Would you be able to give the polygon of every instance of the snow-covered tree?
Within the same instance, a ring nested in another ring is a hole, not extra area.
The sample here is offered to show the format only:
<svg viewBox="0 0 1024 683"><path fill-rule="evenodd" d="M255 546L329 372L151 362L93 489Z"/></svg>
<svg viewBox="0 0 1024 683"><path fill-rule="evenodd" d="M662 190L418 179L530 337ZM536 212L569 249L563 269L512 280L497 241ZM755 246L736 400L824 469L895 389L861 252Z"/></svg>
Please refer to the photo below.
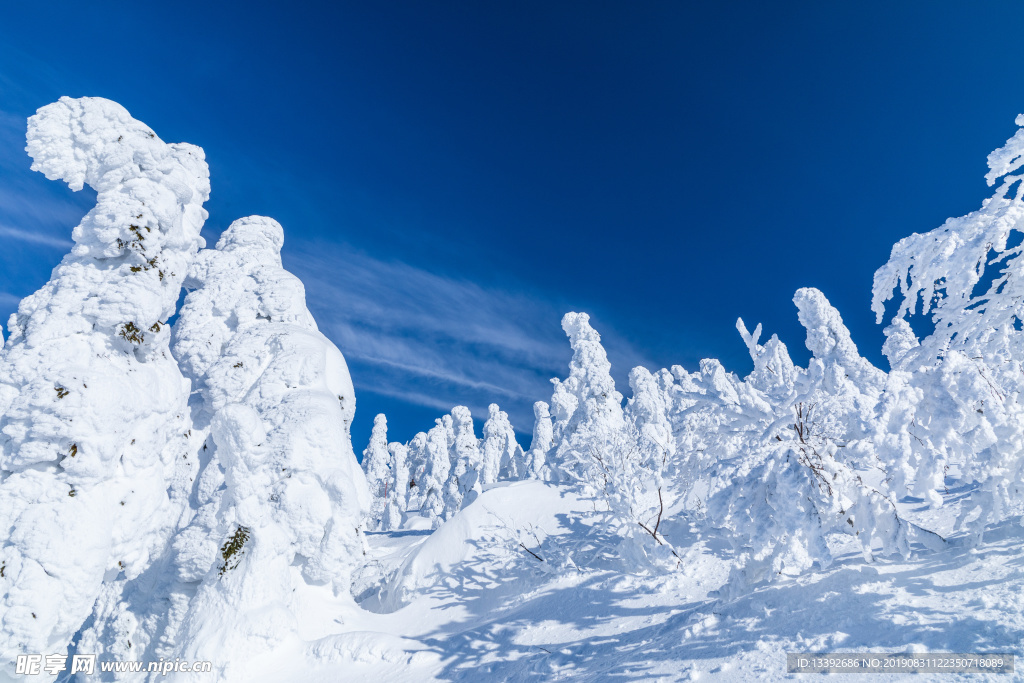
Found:
<svg viewBox="0 0 1024 683"><path fill-rule="evenodd" d="M388 447L392 465L392 490L388 498L382 521L382 530L396 530L400 528L403 522L408 506L411 479L408 458L409 447L399 443L390 443Z"/></svg>
<svg viewBox="0 0 1024 683"><path fill-rule="evenodd" d="M689 511L700 514L704 512L706 500L729 482L729 477L723 471L729 461L728 456L739 451L745 430L755 418L746 415L752 408L740 402L749 395L740 391L741 382L735 375L726 371L719 361L712 359L702 359L696 372L688 373L680 366L673 366L673 403L670 414L677 456L670 464L669 473L673 486ZM755 415L766 407L761 402L753 406Z"/></svg>
<svg viewBox="0 0 1024 683"><path fill-rule="evenodd" d="M469 504L481 493L481 472L483 463L478 440L474 432L472 416L468 408L464 406L456 406L452 411L453 434L449 457L450 461L450 472L445 487L443 519L448 520L465 505Z"/></svg>
<svg viewBox="0 0 1024 683"><path fill-rule="evenodd" d="M638 452L643 460L642 465L656 476L661 487L661 474L668 462L675 455L675 445L672 426L669 417L668 395L659 379L644 367L636 367L630 372L629 379L632 395L625 408L625 419L636 439Z"/></svg>
<svg viewBox="0 0 1024 683"><path fill-rule="evenodd" d="M436 420L436 425L427 432L425 446L426 464L420 485L424 491L424 497L420 515L430 519L435 529L444 522L445 499L444 501L445 484L448 480L451 467L450 451L454 442L453 420L450 414Z"/></svg>
<svg viewBox="0 0 1024 683"><path fill-rule="evenodd" d="M525 471L522 478L545 479L550 476L546 463L548 454L552 447L553 439L553 426L548 404L542 400L534 403L535 420L531 445L526 455Z"/></svg>
<svg viewBox="0 0 1024 683"><path fill-rule="evenodd" d="M490 484L500 480L515 480L520 478L520 470L524 468L525 459L522 450L515 437L515 432L506 412L500 410L498 404L490 404L488 410L488 419L484 422L482 452L483 462L481 479L483 484Z"/></svg>
<svg viewBox="0 0 1024 683"><path fill-rule="evenodd" d="M363 452L362 467L368 483L372 500L368 517L369 529L374 530L380 527L388 501L389 496L394 493L393 473L390 465L391 455L388 449L387 436L387 423L385 414L379 414L375 417L368 446Z"/></svg>
<svg viewBox="0 0 1024 683"><path fill-rule="evenodd" d="M407 492L406 510L410 512L414 511L418 512L423 509L427 490L425 484L427 465L427 433L419 432L406 444L407 460L409 472L409 480Z"/></svg>
<svg viewBox="0 0 1024 683"><path fill-rule="evenodd" d="M619 467L627 481L625 495L619 494L625 515L636 519L641 528L657 540L663 540L658 527L665 516L666 506L674 504L674 493L666 486L665 475L669 463L675 456L675 440L669 416L669 397L664 373L653 374L644 367L635 367L628 376L632 392L624 412L628 442L624 459Z"/></svg>
<svg viewBox="0 0 1024 683"><path fill-rule="evenodd" d="M183 279L202 241L200 230L207 215L202 206L209 194L208 170L202 150L189 144L168 144L116 103L98 98L64 99L44 107L29 119L27 141L33 169L78 191L87 184L97 192L96 205L72 231L73 249L53 271L49 283L23 300L8 324L9 336L0 353L0 563L0 668L6 669L18 652L62 652L93 610L98 627L106 621L103 610L159 561L185 505L195 462L189 455L188 385L169 352L167 320L173 315ZM91 651L130 659L147 649L153 629L122 620L136 647L129 653L123 637ZM104 587L104 575L120 577Z"/></svg>
<svg viewBox="0 0 1024 683"><path fill-rule="evenodd" d="M357 528L371 502L366 481L353 452L348 430L355 406L351 380L342 354L317 328L305 305L303 284L281 266L282 227L269 218L251 217L235 221L221 237L215 250L201 251L185 285L190 288L175 333L175 352L184 368L194 371L202 402L196 413L211 416L207 456L198 486L199 511L191 524L175 540L177 575L184 582L168 622L167 635L175 656L230 664L217 655L227 649L238 663L276 643L298 637L296 594L301 587L329 585L337 600L349 600L349 574L364 552Z"/></svg>
<svg viewBox="0 0 1024 683"><path fill-rule="evenodd" d="M1019 398L1024 390L1024 285L1021 241L1024 234L1024 203L1020 184L1024 128L988 157L988 185L1000 184L994 195L984 201L981 208L926 233L910 235L894 246L888 263L875 273L872 307L880 323L886 315L886 301L896 295L899 305L887 332L886 350L895 369L881 440L887 459L891 462L901 487L938 505L947 469L974 488L970 500L961 506L961 524L967 523L977 540L986 525L1022 509L1021 493L1024 488L1024 407ZM919 341L904 320L919 310L921 315L931 315L932 331ZM1015 123L1024 127L1024 114Z"/></svg>
<svg viewBox="0 0 1024 683"><path fill-rule="evenodd" d="M621 405L622 397L615 387L606 353L586 313L568 313L563 317L562 326L569 338L573 353L569 376L565 381L553 380L554 392L551 403L554 410L553 441L549 462L554 479L578 485L584 493L602 500L609 517L604 523L618 540L615 550L630 566L671 568L677 566L678 556L665 539L660 527L665 511L661 475L666 459L667 445L656 441L669 438L664 397L647 395L648 389L660 394L656 382L645 369L636 369L632 375L640 392L631 405L631 419L627 420Z"/></svg>
<svg viewBox="0 0 1024 683"><path fill-rule="evenodd" d="M570 364L569 377L563 381L553 379L554 390L551 402L553 439L555 445L552 456L559 480L594 482L604 475L594 455L609 449L617 440L625 425L622 407L622 396L616 389L610 372L611 367L599 335L589 323L589 316L585 313L567 313L562 319L562 327L569 338L573 354Z"/></svg>
<svg viewBox="0 0 1024 683"><path fill-rule="evenodd" d="M715 451L718 481L708 505L708 522L727 529L739 555L728 587L733 591L784 572L803 571L813 565L828 566L833 558L825 537L832 533L852 533L859 541L866 559L871 560L875 552L909 554L912 540L941 545L941 539L902 518L874 453L873 418L886 376L860 356L839 314L817 289L800 289L794 298L813 358L805 371L793 365L784 346L774 337L765 347L758 344L759 327L752 336L738 323L756 367L744 383L731 378L729 391L715 393L731 397L719 409L727 415L717 420L717 433L708 445Z"/></svg>

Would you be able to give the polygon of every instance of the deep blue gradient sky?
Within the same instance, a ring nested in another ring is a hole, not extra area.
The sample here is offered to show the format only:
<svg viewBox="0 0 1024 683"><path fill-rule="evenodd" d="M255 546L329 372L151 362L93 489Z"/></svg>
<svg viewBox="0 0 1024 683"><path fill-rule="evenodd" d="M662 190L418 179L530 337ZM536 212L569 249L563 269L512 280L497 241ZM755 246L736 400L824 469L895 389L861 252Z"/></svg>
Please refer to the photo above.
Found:
<svg viewBox="0 0 1024 683"><path fill-rule="evenodd" d="M1024 111L1024 5L1018 2L556 2L442 2L218 3L181 1L170 3L104 2L5 3L0 12L0 315L4 321L20 297L38 288L69 246L70 229L91 204L87 191L76 195L30 171L23 140L25 117L62 95L106 97L118 101L165 139L202 145L210 162L213 191L206 233L209 244L234 218L259 213L277 218L286 227L285 265L305 280L310 308L349 360L358 393L354 445L362 450L375 412L388 412L392 439L406 440L456 403L467 403L479 417L492 399L509 411L518 430L530 434L533 400L550 398L547 378L564 374L570 354L558 321L566 310L587 310L605 338L622 391L631 365L695 367L700 357L717 357L743 375L751 365L734 326L737 316L779 334L799 360L807 358L791 295L800 286L818 286L841 311L864 355L883 367L880 331L869 310L871 277L898 238L976 208L987 194L984 157L1014 132L1013 116Z"/></svg>

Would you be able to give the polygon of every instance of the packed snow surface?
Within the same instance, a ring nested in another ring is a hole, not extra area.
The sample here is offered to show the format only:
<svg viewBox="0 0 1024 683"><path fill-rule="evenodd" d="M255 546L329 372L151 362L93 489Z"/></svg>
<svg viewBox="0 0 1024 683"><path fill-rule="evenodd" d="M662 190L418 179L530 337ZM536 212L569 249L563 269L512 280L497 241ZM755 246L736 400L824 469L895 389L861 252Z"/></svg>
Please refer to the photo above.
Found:
<svg viewBox="0 0 1024 683"><path fill-rule="evenodd" d="M615 568L554 571L537 540L583 532L607 543L594 523L592 502L575 496L566 486L536 481L522 481L491 488L432 535L427 527L369 534L374 576L390 577L362 603L371 610L350 626L358 633L335 637L317 651L319 661L300 651L261 661L255 682L296 680L295 661L306 660L301 680L322 683L339 680L366 681L477 680L512 681L562 680L717 681L789 680L785 653L833 651L916 652L1020 652L1024 552L1016 522L992 529L983 547L954 546L935 553L920 545L914 558L866 563L856 543L838 544L829 570L783 577L725 601L717 594L729 574L730 541L718 536L698 539L685 524L671 524L665 532L678 547L688 547L679 570L666 575L624 573ZM901 506L907 515L947 532L954 520L919 501ZM985 675L872 675L871 680L986 680ZM966 492L950 491L946 509L955 508ZM834 680L863 680L863 676L833 674ZM545 559L541 562L520 546L520 541ZM993 675L990 680L1007 680L1013 676Z"/></svg>

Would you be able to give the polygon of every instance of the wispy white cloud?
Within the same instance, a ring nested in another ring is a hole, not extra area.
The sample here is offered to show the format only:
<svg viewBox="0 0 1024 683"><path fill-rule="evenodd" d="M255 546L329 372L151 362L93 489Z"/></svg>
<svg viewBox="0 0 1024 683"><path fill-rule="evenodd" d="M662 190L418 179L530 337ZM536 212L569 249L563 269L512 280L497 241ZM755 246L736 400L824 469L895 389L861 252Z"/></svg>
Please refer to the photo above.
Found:
<svg viewBox="0 0 1024 683"><path fill-rule="evenodd" d="M445 411L458 404L467 405L478 416L486 416L486 406L493 401L509 412L516 428L527 433L533 428L532 402L551 398L550 377L565 376L572 352L559 322L570 306L522 288L487 288L467 280L435 273L397 261L381 260L343 245L302 243L285 246L286 265L306 283L307 299L323 331L337 343L349 361L358 388ZM596 324L614 360L618 360L616 375L621 384L631 366L646 364L641 354L611 330Z"/></svg>
<svg viewBox="0 0 1024 683"><path fill-rule="evenodd" d="M36 232L15 228L0 224L0 242L8 240L13 240L46 246L66 251L70 249L74 244L71 240L58 238L44 233Z"/></svg>
<svg viewBox="0 0 1024 683"><path fill-rule="evenodd" d="M305 281L309 303L323 331L343 350L349 362L357 388L444 413L459 404L467 405L478 418L485 417L488 403L495 402L508 412L518 430L527 434L533 428L532 402L551 398L550 377L565 376L572 351L559 325L562 315L573 306L521 286L485 287L466 279L433 272L401 262L377 258L344 245L294 241L285 246L286 265ZM52 183L27 169L30 162L24 151L25 117L0 111L0 287L18 290L13 265L29 255L33 263L52 267L50 250L70 250L69 230L91 206L95 196L90 190L73 194L62 183ZM598 319L596 323L613 360L616 377L621 386L630 367L646 363L642 355ZM0 309L15 309L19 297L0 291Z"/></svg>
<svg viewBox="0 0 1024 683"><path fill-rule="evenodd" d="M42 175L29 171L31 160L24 151L26 122L23 117L0 110L0 244L12 249L12 242L42 246L66 251L71 248L70 230L91 207L95 197L91 191L73 193L62 183L47 181Z"/></svg>

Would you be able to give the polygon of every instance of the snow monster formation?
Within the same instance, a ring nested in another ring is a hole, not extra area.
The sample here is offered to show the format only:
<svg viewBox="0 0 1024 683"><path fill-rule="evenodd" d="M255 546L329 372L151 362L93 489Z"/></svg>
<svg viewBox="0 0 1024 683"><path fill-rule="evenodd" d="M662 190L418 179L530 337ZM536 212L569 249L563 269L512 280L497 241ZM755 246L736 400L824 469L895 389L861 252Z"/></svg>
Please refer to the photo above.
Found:
<svg viewBox="0 0 1024 683"><path fill-rule="evenodd" d="M233 222L214 249L200 252L185 287L196 288L188 295L175 330L175 355L196 381L201 399L196 407L197 428L211 431L201 456L204 461L196 492L197 516L174 542L178 578L190 586L181 592L171 626L176 655L189 660L219 660L218 668L230 665L217 653L231 651L243 659L298 639L303 588L329 587L329 599L349 600L349 577L353 562L363 554L357 526L371 505L367 482L352 450L349 429L355 406L352 384L343 355L317 328L306 306L302 282L281 267L280 250L284 241L281 225L269 218L251 217ZM183 597L195 591L187 606Z"/></svg>
<svg viewBox="0 0 1024 683"><path fill-rule="evenodd" d="M48 284L23 300L9 323L10 334L0 355L0 520L0 671L7 671L17 652L63 652L91 612L105 581L120 575L133 579L146 571L166 545L188 500L187 434L189 385L169 352L168 318L172 315L190 263L204 242L199 233L208 213L201 207L211 191L203 150L189 144L168 144L116 103L96 98L64 99L43 108L29 120L27 151L33 159L32 168L79 191L86 183L97 191L97 204L73 230L74 248L55 269Z"/></svg>
<svg viewBox="0 0 1024 683"><path fill-rule="evenodd" d="M223 651L252 653L295 643L301 598L348 600L349 568L364 551L358 528L370 502L366 482L352 450L349 430L356 403L343 354L319 332L305 305L303 284L281 267L282 227L270 218L252 217L234 222L210 251L200 235L210 186L203 150L189 144L168 144L116 103L97 98L61 99L30 118L27 138L34 169L77 190L88 184L97 191L97 205L73 231L74 247L42 289L22 301L0 354L0 583L0 681L15 680L15 658L22 653L88 653L103 659L150 661L178 656L220 662L210 681L229 677ZM191 290L172 336L168 323L184 286ZM106 680L113 674L98 671L79 680Z"/></svg>

